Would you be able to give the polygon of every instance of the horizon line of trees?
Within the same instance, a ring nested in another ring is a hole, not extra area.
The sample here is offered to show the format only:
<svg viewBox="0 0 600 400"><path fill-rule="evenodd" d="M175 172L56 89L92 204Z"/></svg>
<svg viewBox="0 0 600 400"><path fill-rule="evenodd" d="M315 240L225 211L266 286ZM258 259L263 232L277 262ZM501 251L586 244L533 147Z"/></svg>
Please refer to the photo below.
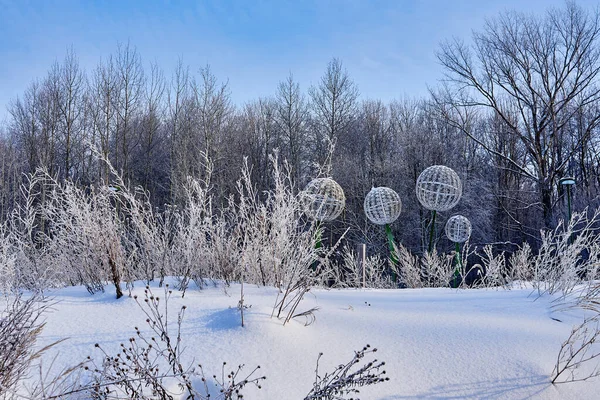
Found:
<svg viewBox="0 0 600 400"><path fill-rule="evenodd" d="M344 189L348 203L342 217L327 226L332 242L349 226L348 242L366 242L371 250L385 252L384 234L363 215L363 199L373 186L388 186L400 193L404 210L393 228L396 238L415 252L425 250L430 215L417 202L414 189L418 174L428 166L442 163L456 170L463 181L463 197L458 206L438 219L440 232L447 217L458 212L470 218L473 228L472 244L497 243L500 249L526 241L536 248L541 228L552 228L566 216L566 195L558 180L566 175L575 177L573 209L599 206L600 180L600 79L600 21L598 11L588 11L571 2L538 17L508 12L486 22L485 27L467 42L456 39L442 44L436 55L446 73L446 79L425 98L396 100L386 103L376 99L363 99L340 59L332 58L318 84L302 89L292 74L281 79L272 96L262 97L240 106L233 105L228 85L207 65L196 70L180 62L168 76L156 63L145 69L140 55L132 44L118 45L116 52L88 71L83 70L73 49L68 50L64 60L53 64L44 78L34 80L24 93L10 103L8 124L0 127L0 218L5 218L17 204L23 175L42 167L60 180L69 179L81 185L110 184L110 171L98 156L108 158L127 184L144 187L155 207L181 203L187 176L203 178L206 158L213 164L212 189L217 208L235 194L242 164L247 157L257 196L273 186L268 157L275 151L288 163L297 190L320 174L331 175Z"/></svg>

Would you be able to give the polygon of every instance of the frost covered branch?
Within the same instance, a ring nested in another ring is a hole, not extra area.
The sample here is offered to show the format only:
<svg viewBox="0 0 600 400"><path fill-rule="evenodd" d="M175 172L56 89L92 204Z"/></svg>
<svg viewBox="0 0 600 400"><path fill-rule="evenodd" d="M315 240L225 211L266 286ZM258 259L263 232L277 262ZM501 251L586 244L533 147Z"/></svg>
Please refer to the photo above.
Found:
<svg viewBox="0 0 600 400"><path fill-rule="evenodd" d="M557 357L557 361L552 374L553 378L551 383L563 383L579 381L583 381L600 376L600 362L593 366L593 361L600 357L600 352L596 344L600 337L600 331L598 318L585 320L580 326L574 327L569 337L562 345Z"/></svg>

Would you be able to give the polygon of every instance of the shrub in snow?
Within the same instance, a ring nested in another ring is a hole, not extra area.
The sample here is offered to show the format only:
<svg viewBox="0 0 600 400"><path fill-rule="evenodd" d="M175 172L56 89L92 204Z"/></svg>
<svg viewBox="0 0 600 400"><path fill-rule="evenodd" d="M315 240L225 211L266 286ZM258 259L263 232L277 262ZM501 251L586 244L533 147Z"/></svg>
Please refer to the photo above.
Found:
<svg viewBox="0 0 600 400"><path fill-rule="evenodd" d="M552 383L562 383L579 381L583 381L600 376L600 353L595 345L600 338L600 330L598 318L587 319L581 325L574 327L570 335L561 346L554 369L552 373Z"/></svg>
<svg viewBox="0 0 600 400"><path fill-rule="evenodd" d="M381 258L379 254L366 257L363 266L359 261L355 252L347 246L342 249L343 265L339 268L333 270L336 275L334 280L336 287L363 287L372 288L397 288L397 284L393 282L389 273L387 273L387 260Z"/></svg>
<svg viewBox="0 0 600 400"><path fill-rule="evenodd" d="M527 282L533 280L534 272L532 267L533 263L533 255L530 247L526 242L509 257L509 264L510 268L508 272L510 281Z"/></svg>
<svg viewBox="0 0 600 400"><path fill-rule="evenodd" d="M392 265L397 267L396 275L399 276L401 282L408 288L419 288L423 286L423 283L421 279L421 264L418 256L412 254L406 247L401 244L397 245L395 243L395 253L398 258L398 263ZM431 270L427 275L431 275Z"/></svg>
<svg viewBox="0 0 600 400"><path fill-rule="evenodd" d="M424 253L421 259L421 270L424 286L429 287L447 287L454 273L453 263L454 255L452 254L438 254L435 249L430 253L428 252Z"/></svg>
<svg viewBox="0 0 600 400"><path fill-rule="evenodd" d="M597 227L600 222L600 208L589 215L587 209L579 213L574 213L570 221L565 224L562 220L554 230L541 232L541 245L537 255L533 259L533 280L539 292L558 293L569 294L577 284L581 283L585 279L591 281L600 278L600 235Z"/></svg>
<svg viewBox="0 0 600 400"><path fill-rule="evenodd" d="M135 335L130 338L127 343L121 343L119 352L113 355L104 350L99 344L95 345L102 355L100 364L92 357L84 368L90 372L89 379L91 383L82 385L70 393L85 393L92 398L101 399L109 398L164 399L180 398L205 400L209 398L226 400L243 399L243 388L248 385L260 386L265 377L254 377L260 367L255 368L248 374L242 374L243 366L239 366L232 371L226 370L226 362L222 366L222 379L217 378L216 374L212 376L213 382L209 383L210 379L206 377L202 365L186 365L182 358L184 348L181 335L181 328L186 308L182 307L177 316L177 324L174 331L168 320L168 303L171 292L166 284L164 291L164 298L153 294L149 287L146 287L143 301L134 296L146 318L146 324L150 331L150 336L135 326ZM217 397L209 394L214 391L211 385L216 385Z"/></svg>
<svg viewBox="0 0 600 400"><path fill-rule="evenodd" d="M91 294L103 290L104 281L111 281L115 287L117 299L122 296L121 281L124 275L129 282L133 280L130 274L133 270L127 263L129 261L125 242L126 238L123 225L115 206L119 201L117 192L110 190L107 186L93 187L88 190L78 187L73 182L67 181L60 183L54 181L44 207L44 216L48 222L48 237L46 247L54 260L53 264L64 270L73 283L84 284Z"/></svg>
<svg viewBox="0 0 600 400"><path fill-rule="evenodd" d="M325 373L322 377L319 373L319 361L323 354L319 354L315 371L315 380L313 387L304 400L325 400L344 399L348 395L353 396L360 393L359 388L384 382L389 380L383 367L385 366L385 362L374 359L361 365L358 365L366 355L372 354L376 352L376 348L371 349L368 344L359 351L356 351L353 358L345 364L341 364L331 372Z"/></svg>
<svg viewBox="0 0 600 400"><path fill-rule="evenodd" d="M0 397L9 398L20 390L24 379L28 376L30 367L33 361L37 359L46 351L59 342L48 345L39 350L35 350L35 344L44 326L42 315L51 305L48 301L44 300L37 294L25 300L21 296L17 296L11 300L6 299L6 306L0 313Z"/></svg>
<svg viewBox="0 0 600 400"><path fill-rule="evenodd" d="M504 251L498 254L494 253L492 245L487 245L483 247L483 253L481 257L485 270L485 273L482 280L484 286L488 287L501 286L508 283L506 279L507 274L506 265L506 259Z"/></svg>

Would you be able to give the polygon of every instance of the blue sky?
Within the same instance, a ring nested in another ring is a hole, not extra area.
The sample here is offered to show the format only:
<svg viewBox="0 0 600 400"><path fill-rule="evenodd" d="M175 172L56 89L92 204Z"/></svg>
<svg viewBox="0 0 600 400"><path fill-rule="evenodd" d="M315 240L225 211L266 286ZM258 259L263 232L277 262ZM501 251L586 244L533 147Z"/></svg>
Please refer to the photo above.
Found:
<svg viewBox="0 0 600 400"><path fill-rule="evenodd" d="M317 82L331 57L339 57L359 87L362 98L377 98L387 101L395 98L421 96L441 78L442 71L434 56L440 42L454 36L468 39L472 31L480 29L485 19L508 9L531 13L542 13L550 6L564 6L563 0L395 0L298 0L294 1L234 0L173 1L169 0L104 1L0 0L0 121L7 116L6 107L9 101L22 93L33 79L43 77L55 60L62 60L68 47L73 46L84 69L91 70L101 58L116 52L117 44L127 42L136 47L146 66L155 61L169 76L179 57L195 71L208 63L220 80L229 80L233 101L240 105L255 98L274 94L278 83L292 72L304 90ZM598 1L578 1L583 7L597 7Z"/></svg>

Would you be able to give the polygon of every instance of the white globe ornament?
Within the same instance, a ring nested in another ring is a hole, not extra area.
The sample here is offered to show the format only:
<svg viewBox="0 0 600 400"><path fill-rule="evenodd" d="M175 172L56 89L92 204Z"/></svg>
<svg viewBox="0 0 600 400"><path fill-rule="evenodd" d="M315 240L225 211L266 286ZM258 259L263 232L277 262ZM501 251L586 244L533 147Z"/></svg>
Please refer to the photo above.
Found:
<svg viewBox="0 0 600 400"><path fill-rule="evenodd" d="M471 234L472 228L470 221L465 217L461 215L456 215L449 218L445 226L445 231L446 235L452 242L459 243L463 243L468 240Z"/></svg>
<svg viewBox="0 0 600 400"><path fill-rule="evenodd" d="M304 204L305 212L309 217L318 221L331 221L338 217L342 212L345 206L345 196L343 190L339 184L330 178L317 178L308 183L302 193L301 198Z"/></svg>
<svg viewBox="0 0 600 400"><path fill-rule="evenodd" d="M462 185L459 176L455 171L448 167L440 165L435 165L427 168L418 176L416 187L416 194L419 201L425 208L435 211L446 211L454 207L460 200L462 193Z"/></svg>
<svg viewBox="0 0 600 400"><path fill-rule="evenodd" d="M402 203L400 197L397 192L387 187L379 187L375 188L372 188L365 198L364 203L364 210L367 217L372 223L379 225L384 225L393 223L400 215L402 208Z"/></svg>

